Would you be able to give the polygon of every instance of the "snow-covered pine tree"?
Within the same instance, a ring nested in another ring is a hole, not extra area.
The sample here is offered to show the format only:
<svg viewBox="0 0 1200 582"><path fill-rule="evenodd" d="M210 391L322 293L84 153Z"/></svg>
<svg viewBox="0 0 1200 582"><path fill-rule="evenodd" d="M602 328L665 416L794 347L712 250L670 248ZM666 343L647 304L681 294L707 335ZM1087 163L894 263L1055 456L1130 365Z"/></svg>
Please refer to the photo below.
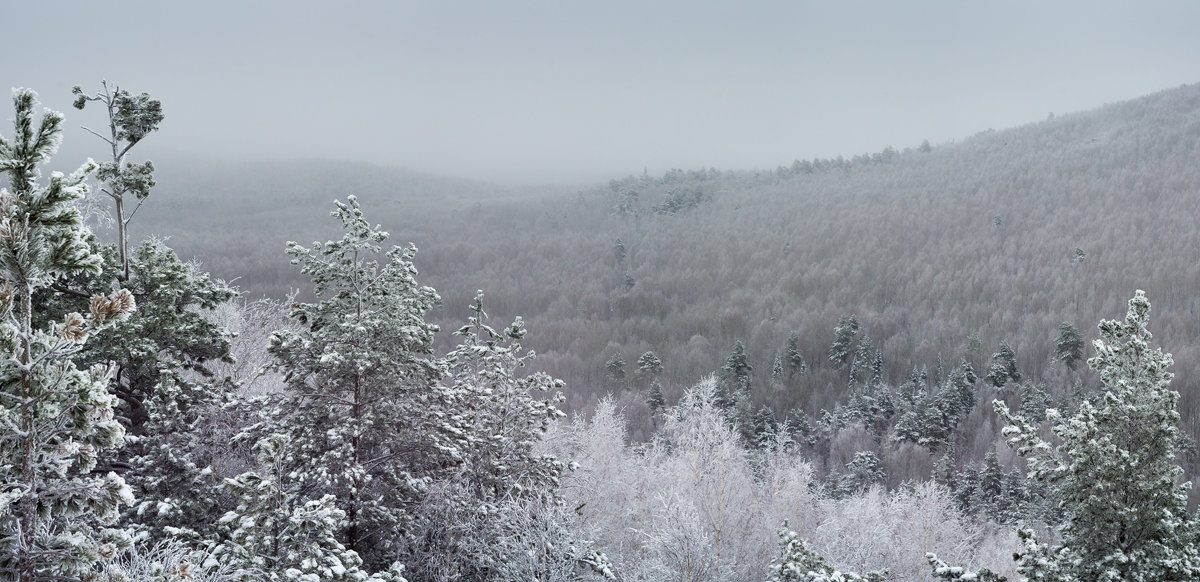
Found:
<svg viewBox="0 0 1200 582"><path fill-rule="evenodd" d="M869 572L863 575L848 571L843 572L828 564L822 556L807 548L796 532L789 529L786 521L778 531L780 550L780 555L769 567L767 582L882 582L888 578L885 572Z"/></svg>
<svg viewBox="0 0 1200 582"><path fill-rule="evenodd" d="M136 206L126 217L125 196L130 193L137 199L139 208L155 184L152 162L130 163L125 159L128 152L151 132L156 131L164 118L161 103L145 93L136 96L114 84L111 89L106 81L102 81L102 88L93 95L87 95L80 86L73 87L72 92L76 96L73 105L78 109L83 110L88 102L98 102L107 108L108 135L88 130L110 145L112 160L99 164L98 176L104 184L102 191L114 200L115 208L115 222L118 229L118 255L119 279L124 280L130 277L127 231L129 221L137 210Z"/></svg>
<svg viewBox="0 0 1200 582"><path fill-rule="evenodd" d="M556 405L562 401L563 382L543 372L522 375L521 370L536 354L522 348L520 342L527 334L521 317L499 332L487 325L482 291L478 291L470 307L469 323L455 332L463 342L447 356L453 392L465 398L469 444L460 478L471 487L476 498L484 502L492 502L508 497L528 497L555 496L563 464L553 457L534 454L534 447L554 419L566 416Z"/></svg>
<svg viewBox="0 0 1200 582"><path fill-rule="evenodd" d="M102 260L87 243L87 231L75 202L86 193L85 179L97 166L91 160L69 176L54 172L47 185L40 185L39 166L47 162L60 144L62 114L47 111L35 125L36 94L27 88L13 91L16 114L12 142L0 138L0 167L13 191L0 190L0 401L0 580L38 581L87 578L101 561L112 557L129 538L123 530L112 527L121 506L133 503L131 491L117 474L94 474L99 453L123 444L124 431L113 415L113 398L106 389L111 370L103 365L80 371L71 360L93 332L129 316L136 305L128 290L91 297L86 316L73 312L43 327L33 325L34 293L52 285L59 276L100 271Z"/></svg>
<svg viewBox="0 0 1200 582"><path fill-rule="evenodd" d="M992 354L992 362L985 377L997 388L1002 388L1008 381L1019 382L1022 376L1017 367L1015 350L1004 340L999 343L998 351Z"/></svg>
<svg viewBox="0 0 1200 582"><path fill-rule="evenodd" d="M652 351L647 351L638 358L637 362L639 374L645 377L656 378L663 373L663 364L660 358Z"/></svg>
<svg viewBox="0 0 1200 582"><path fill-rule="evenodd" d="M1056 342L1054 358L1063 362L1070 370L1074 371L1078 362L1084 359L1085 342L1076 328L1067 321L1059 324L1059 336Z"/></svg>
<svg viewBox="0 0 1200 582"><path fill-rule="evenodd" d="M830 348L829 358L830 362L839 367L847 365L854 354L854 342L860 330L860 326L856 316L851 315L841 317L834 331L835 336Z"/></svg>
<svg viewBox="0 0 1200 582"><path fill-rule="evenodd" d="M213 450L222 450L204 430L213 426L212 414L232 397L233 385L212 376L210 363L229 360L231 334L211 320L210 312L233 298L236 291L181 259L159 239L148 239L131 252L128 239L128 225L155 185L153 162L130 163L128 154L163 121L162 104L145 93L134 95L104 81L101 90L88 96L77 86L75 106L81 110L90 102L98 103L106 110L106 132L92 132L104 141L112 156L99 167L100 190L114 203L117 243L103 244L89 237L94 251L105 258L103 271L63 277L37 299L44 318L82 309L93 290L108 289L115 282L131 292L140 307L127 321L95 335L74 359L81 363L117 363L117 370L109 389L118 397L117 416L135 440L117 454L103 457L102 464L122 471L140 502L125 517L160 539L164 526L203 531L220 513L216 499L222 483L208 470Z"/></svg>
<svg viewBox="0 0 1200 582"><path fill-rule="evenodd" d="M462 465L456 472L430 486L435 491L414 508L416 515L404 559L411 567L414 580L437 580L449 577L472 580L572 580L606 560L573 532L573 513L560 496L558 482L566 466L553 456L536 453L535 447L555 419L564 416L556 404L561 401L562 382L542 372L523 374L522 369L536 355L520 346L526 332L521 318L499 331L487 325L481 290L472 303L468 323L455 332L463 341L447 355L449 385L462 404L461 416L468 421L462 428L467 441Z"/></svg>
<svg viewBox="0 0 1200 582"><path fill-rule="evenodd" d="M239 501L236 508L225 513L218 522L222 540L212 542L202 566L208 570L224 568L233 571L236 577L245 582L360 582L369 580L383 582L404 582L401 565L396 563L381 573L371 576L363 569L361 557L339 541L338 537L345 525L346 513L335 506L335 498L328 494L315 499L304 500L288 487L289 476L284 469L289 446L286 435L267 436L256 444L260 470L248 472L226 481L226 485Z"/></svg>
<svg viewBox="0 0 1200 582"><path fill-rule="evenodd" d="M804 374L807 370L807 365L800 351L799 344L799 336L797 332L793 331L789 335L786 341L785 349L788 365L789 375L789 379L796 374Z"/></svg>
<svg viewBox="0 0 1200 582"><path fill-rule="evenodd" d="M442 364L430 354L436 327L423 319L438 297L433 289L418 285L412 260L417 249L393 247L384 254L380 246L390 235L367 222L354 195L331 212L345 230L341 240L313 244L312 249L290 242L287 251L311 279L318 302L292 304L292 315L301 328L276 332L269 350L277 360L274 367L285 375L286 389L269 412L269 419L247 431L249 437L285 434L290 443L284 462L287 472L296 474L295 488L309 498L318 493L334 495L346 519L345 546L359 553L370 568L386 567L395 556L411 517L410 509L432 481L453 473L464 458L465 421L458 413L463 395L439 382L444 372Z"/></svg>
<svg viewBox="0 0 1200 582"><path fill-rule="evenodd" d="M1018 530L1023 549L1017 554L1018 570L1026 580L1041 582L1183 581L1200 579L1200 539L1197 524L1186 509L1189 483L1181 482L1182 471L1175 459L1179 417L1175 407L1180 394L1170 388L1172 356L1149 344L1152 337L1147 328L1151 305L1140 289L1129 302L1125 321L1103 320L1099 325L1100 338L1093 343L1097 354L1087 362L1099 374L1104 387L1103 399L1095 403L1084 400L1076 413L1066 419L1056 408L1045 411L1058 445L1041 439L1038 426L997 400L992 404L1008 425L1002 430L1010 446L1028 460L1029 476L1048 485L1063 517L1059 530L1061 541L1053 546L1039 541L1032 531ZM945 564L934 564L936 573Z"/></svg>

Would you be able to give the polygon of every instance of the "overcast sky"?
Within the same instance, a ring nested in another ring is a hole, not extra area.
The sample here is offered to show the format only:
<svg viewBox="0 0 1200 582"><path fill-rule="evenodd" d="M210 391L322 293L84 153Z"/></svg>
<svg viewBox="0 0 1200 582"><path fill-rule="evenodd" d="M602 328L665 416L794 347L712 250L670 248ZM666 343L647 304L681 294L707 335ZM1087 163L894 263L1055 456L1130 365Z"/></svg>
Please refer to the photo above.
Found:
<svg viewBox="0 0 1200 582"><path fill-rule="evenodd" d="M45 105L68 112L68 126L101 123L100 111L70 109L72 84L94 89L103 78L162 99L167 121L142 151L197 153L220 157L270 158L313 157L360 160L438 173L504 182L584 182L675 167L771 168L799 158L830 157L955 140L989 128L1005 128L1200 81L1200 1L945 2L777 2L527 1L336 2L217 0L165 2L26 0L5 6L0 82L37 89ZM72 130L67 149L92 138Z"/></svg>

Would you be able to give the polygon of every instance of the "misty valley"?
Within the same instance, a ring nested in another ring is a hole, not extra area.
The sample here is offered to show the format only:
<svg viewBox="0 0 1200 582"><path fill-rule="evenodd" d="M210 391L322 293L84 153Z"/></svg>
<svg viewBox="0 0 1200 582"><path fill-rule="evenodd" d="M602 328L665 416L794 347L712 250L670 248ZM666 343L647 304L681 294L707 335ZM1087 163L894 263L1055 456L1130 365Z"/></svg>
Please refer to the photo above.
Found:
<svg viewBox="0 0 1200 582"><path fill-rule="evenodd" d="M1193 85L950 142L786 162L771 169L644 170L586 187L497 185L362 163L320 159L226 162L174 153L145 160L138 145L155 137L172 104L107 83L76 89L70 115L43 110L33 90L13 90L12 125L0 133L0 581L509 581L1200 580L1200 518L1196 516L1200 423L1200 86ZM95 162L55 158L64 124L82 119L92 128Z"/></svg>

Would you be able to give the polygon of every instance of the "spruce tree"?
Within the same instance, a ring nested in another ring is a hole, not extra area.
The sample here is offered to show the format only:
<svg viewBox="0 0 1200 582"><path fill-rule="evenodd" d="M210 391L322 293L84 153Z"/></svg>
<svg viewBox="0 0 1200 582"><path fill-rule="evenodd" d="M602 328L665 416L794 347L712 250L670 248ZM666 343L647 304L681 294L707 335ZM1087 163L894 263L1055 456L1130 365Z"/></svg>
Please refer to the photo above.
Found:
<svg viewBox="0 0 1200 582"><path fill-rule="evenodd" d="M99 561L110 558L128 538L124 531L111 527L121 507L134 501L130 490L118 474L94 472L100 454L123 443L124 431L113 415L113 398L106 389L111 370L105 365L80 371L72 360L92 333L128 317L136 303L127 289L91 297L85 316L75 311L43 326L34 326L34 294L51 286L60 276L99 272L103 261L87 243L87 231L75 202L86 194L85 178L97 168L91 160L69 176L54 172L47 185L40 184L40 166L48 162L60 143L62 114L47 111L35 125L36 93L27 89L14 90L15 130L11 142L0 137L0 168L12 190L0 189L0 512L0 580L36 581L87 578Z"/></svg>

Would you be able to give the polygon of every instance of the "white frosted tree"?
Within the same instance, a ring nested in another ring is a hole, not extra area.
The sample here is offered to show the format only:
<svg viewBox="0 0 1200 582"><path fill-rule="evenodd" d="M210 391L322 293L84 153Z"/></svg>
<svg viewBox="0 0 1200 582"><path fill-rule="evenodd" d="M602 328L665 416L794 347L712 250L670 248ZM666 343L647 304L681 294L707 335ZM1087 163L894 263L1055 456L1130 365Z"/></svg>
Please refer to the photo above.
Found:
<svg viewBox="0 0 1200 582"><path fill-rule="evenodd" d="M0 579L20 581L82 579L96 572L99 562L111 558L129 537L114 525L120 506L134 502L130 490L118 475L93 473L100 453L123 444L124 431L113 415L114 398L106 390L111 370L105 365L79 371L71 360L92 333L127 317L135 308L133 296L126 290L91 298L87 315L73 312L44 326L34 327L34 293L49 287L59 277L86 272L98 273L103 260L87 245L87 231L75 202L86 193L85 179L97 166L91 161L69 176L54 172L47 185L40 184L40 166L48 161L60 143L62 114L46 111L35 125L36 93L26 89L14 90L15 130L11 142L0 137L0 168L12 190L0 189Z"/></svg>
<svg viewBox="0 0 1200 582"><path fill-rule="evenodd" d="M310 498L317 492L335 496L337 507L346 513L344 546L359 553L368 566L384 567L393 560L411 516L410 509L433 480L453 472L463 461L465 421L458 413L461 396L439 383L445 369L430 353L436 326L425 321L425 314L438 298L433 289L416 284L415 247L394 247L383 253L381 246L389 234L367 223L355 197L351 196L332 213L343 225L343 238L306 248L289 242L288 253L312 281L317 303L293 303L292 314L300 329L280 331L273 337L270 351L276 359L275 369L286 376L286 388L267 420L249 432L259 436L285 434L291 444L283 466L297 477L293 488Z"/></svg>

